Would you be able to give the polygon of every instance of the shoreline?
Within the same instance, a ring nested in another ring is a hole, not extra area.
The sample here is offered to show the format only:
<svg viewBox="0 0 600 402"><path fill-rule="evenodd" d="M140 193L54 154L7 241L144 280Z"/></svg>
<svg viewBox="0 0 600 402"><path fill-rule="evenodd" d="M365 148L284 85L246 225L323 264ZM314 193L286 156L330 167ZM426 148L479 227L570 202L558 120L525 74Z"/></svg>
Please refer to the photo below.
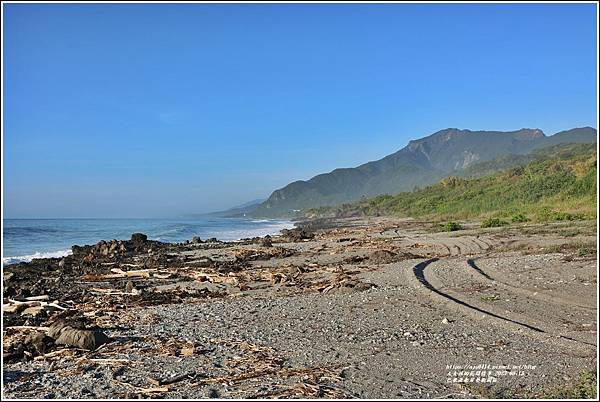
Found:
<svg viewBox="0 0 600 402"><path fill-rule="evenodd" d="M293 220L289 219L260 219L248 218L246 219L234 218L230 220L236 223L245 222L252 224L264 224L264 226L249 227L245 229L233 225L229 231L222 229L218 230L215 228L214 233L206 235L204 232L203 237L209 238L213 237L223 241L233 241L251 238L256 236L273 235L279 234L280 230L294 228L295 224ZM22 262L30 262L34 259L47 258L61 258L70 255L72 246L77 246L82 244L77 242L66 247L64 243L55 247L34 246L18 255L12 255L6 256L3 249L3 254L2 261L3 265L10 265ZM185 218L177 219L140 219L134 219L143 222L155 221L160 222L171 222L183 224L190 224L205 223L201 220L189 219ZM161 241L165 243L178 244L190 240L199 234L192 234L188 237L177 240L163 240L164 233L159 232L149 236L151 240ZM91 242L86 242L83 244L94 244L100 241L110 241L115 239L123 241L127 239L126 236L110 236L106 238L97 238ZM113 219L97 218L98 221L124 222L131 221L129 218L125 219L117 218ZM229 218L212 218L206 222L207 226L221 220L226 222ZM13 221L39 221L39 219L10 219ZM80 221L88 221L91 219L83 219L73 218L68 220L75 222ZM58 222L65 221L64 218L51 219ZM237 232L241 232L237 238L235 238Z"/></svg>
<svg viewBox="0 0 600 402"><path fill-rule="evenodd" d="M106 398L159 396L163 398L215 397L226 398L278 397L361 398L410 398L479 397L498 389L517 395L543 395L558 386L566 387L596 365L596 223L591 221L511 225L503 228L481 229L472 223L455 232L438 232L427 221L381 217L296 221L296 227L276 235L225 242L214 239L175 244L157 242L135 233L129 241L103 241L91 246L74 247L72 256L4 266L3 313L4 395L10 398ZM485 375L490 382L453 382L445 368L466 362L521 367L525 375ZM59 343L57 323L85 333L93 347L88 351Z"/></svg>

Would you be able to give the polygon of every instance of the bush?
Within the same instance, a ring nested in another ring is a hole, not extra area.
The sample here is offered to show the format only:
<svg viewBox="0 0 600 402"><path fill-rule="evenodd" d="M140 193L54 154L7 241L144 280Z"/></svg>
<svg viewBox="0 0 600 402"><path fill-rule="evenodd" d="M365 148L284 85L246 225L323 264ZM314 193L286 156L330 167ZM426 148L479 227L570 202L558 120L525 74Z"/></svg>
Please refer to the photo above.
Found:
<svg viewBox="0 0 600 402"><path fill-rule="evenodd" d="M433 231L446 231L446 232L462 230L463 228L459 223L452 221L443 224L441 223L437 223L432 226Z"/></svg>
<svg viewBox="0 0 600 402"><path fill-rule="evenodd" d="M450 221L451 222L447 222L444 226L444 230L447 231L457 231L462 229L462 226L456 222Z"/></svg>
<svg viewBox="0 0 600 402"><path fill-rule="evenodd" d="M545 391L541 397L544 398L549 398L556 399L554 398L567 399L595 399L597 396L597 373L595 369L591 371L585 371L581 373L578 379L571 383L564 384Z"/></svg>
<svg viewBox="0 0 600 402"><path fill-rule="evenodd" d="M508 225L508 222L501 220L497 218L489 218L482 222L481 227L482 228L500 227L506 225Z"/></svg>
<svg viewBox="0 0 600 402"><path fill-rule="evenodd" d="M525 215L521 214L517 214L512 217L512 222L515 223L521 223L529 221L529 220Z"/></svg>
<svg viewBox="0 0 600 402"><path fill-rule="evenodd" d="M578 248L577 253L578 251L578 256L583 257L587 256L593 253L593 251L591 248L584 246L582 246Z"/></svg>
<svg viewBox="0 0 600 402"><path fill-rule="evenodd" d="M539 221L569 221L582 220L586 219L585 214L581 213L571 213L555 211L550 210L546 207L537 212L537 216Z"/></svg>

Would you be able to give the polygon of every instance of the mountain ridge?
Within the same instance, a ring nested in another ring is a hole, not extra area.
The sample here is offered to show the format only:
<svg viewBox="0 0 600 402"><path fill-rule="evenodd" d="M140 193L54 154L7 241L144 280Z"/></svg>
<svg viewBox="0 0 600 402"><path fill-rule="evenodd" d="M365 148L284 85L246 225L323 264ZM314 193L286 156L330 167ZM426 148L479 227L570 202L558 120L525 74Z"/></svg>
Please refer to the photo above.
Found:
<svg viewBox="0 0 600 402"><path fill-rule="evenodd" d="M535 149L567 142L597 142L597 130L591 127L582 127L563 131L547 136L542 130L535 128L526 128L505 132L447 128L422 138L409 141L407 145L395 152L380 159L349 168L338 168L326 173L319 174L307 180L298 180L274 191L267 200L262 203L237 212L257 217L276 217L302 215L307 209L356 201L362 198L410 190L434 183L445 177L467 168L475 163L488 161L502 155L521 155L529 153Z"/></svg>

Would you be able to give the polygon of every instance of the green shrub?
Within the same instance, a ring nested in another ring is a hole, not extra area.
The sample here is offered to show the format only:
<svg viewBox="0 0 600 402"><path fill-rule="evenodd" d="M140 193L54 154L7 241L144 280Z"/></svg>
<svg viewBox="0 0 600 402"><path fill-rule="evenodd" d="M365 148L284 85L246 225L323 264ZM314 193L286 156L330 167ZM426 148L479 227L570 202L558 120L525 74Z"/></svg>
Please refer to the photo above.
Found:
<svg viewBox="0 0 600 402"><path fill-rule="evenodd" d="M595 399L597 395L597 376L596 369L592 371L585 371L581 373L578 379L572 383L559 386L553 388L545 391L541 397L545 398L576 399Z"/></svg>
<svg viewBox="0 0 600 402"><path fill-rule="evenodd" d="M443 231L448 232L462 230L463 228L459 223L452 221L450 221L443 224L439 223L434 224L431 228L435 231Z"/></svg>
<svg viewBox="0 0 600 402"><path fill-rule="evenodd" d="M546 207L543 207L538 210L536 214L538 220L543 222L554 221L566 221L585 220L587 216L583 213L572 213L556 211L553 211Z"/></svg>
<svg viewBox="0 0 600 402"><path fill-rule="evenodd" d="M549 246L543 247L541 251L544 253L559 253L563 250L562 249L561 245L551 245Z"/></svg>
<svg viewBox="0 0 600 402"><path fill-rule="evenodd" d="M456 231L461 230L463 229L461 225L455 222L451 221L449 222L447 222L444 226L445 231Z"/></svg>
<svg viewBox="0 0 600 402"><path fill-rule="evenodd" d="M592 252L590 249L584 246L583 246L578 249L578 256L583 257L590 255Z"/></svg>
<svg viewBox="0 0 600 402"><path fill-rule="evenodd" d="M566 221L564 220L570 221L577 220L581 220L585 219L585 215L580 213L572 214L573 213L560 212L556 212L552 215L553 219L553 220L560 221Z"/></svg>
<svg viewBox="0 0 600 402"><path fill-rule="evenodd" d="M514 215L512 218L512 222L515 223L521 223L529 221L529 219L524 215L520 213L521 214Z"/></svg>
<svg viewBox="0 0 600 402"><path fill-rule="evenodd" d="M499 227L507 225L509 223L498 218L490 218L485 220L481 223L481 228L486 228Z"/></svg>

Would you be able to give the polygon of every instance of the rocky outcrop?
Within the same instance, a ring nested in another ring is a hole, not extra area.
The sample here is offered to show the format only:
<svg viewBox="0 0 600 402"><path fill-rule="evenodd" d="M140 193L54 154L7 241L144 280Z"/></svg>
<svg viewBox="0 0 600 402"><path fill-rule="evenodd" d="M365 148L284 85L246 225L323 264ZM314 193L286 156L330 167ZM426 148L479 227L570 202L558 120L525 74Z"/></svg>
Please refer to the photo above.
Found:
<svg viewBox="0 0 600 402"><path fill-rule="evenodd" d="M129 241L116 240L108 241L101 241L94 245L78 246L76 245L72 247L72 251L74 259L82 260L85 262L90 262L97 258L106 257L114 258L119 255L130 253L146 251L147 252L162 247L164 243L148 240L146 235L141 233L134 233Z"/></svg>

